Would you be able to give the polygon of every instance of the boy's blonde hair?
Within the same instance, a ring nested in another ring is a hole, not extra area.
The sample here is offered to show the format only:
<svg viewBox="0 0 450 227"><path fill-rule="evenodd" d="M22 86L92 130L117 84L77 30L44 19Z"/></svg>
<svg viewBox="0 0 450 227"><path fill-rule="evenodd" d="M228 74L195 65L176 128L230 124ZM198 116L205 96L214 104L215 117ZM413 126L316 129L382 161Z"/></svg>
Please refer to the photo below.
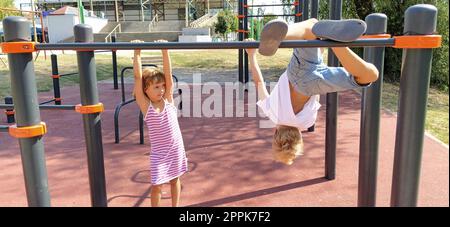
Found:
<svg viewBox="0 0 450 227"><path fill-rule="evenodd" d="M303 142L301 133L298 128L287 126L278 126L275 131L272 144L274 159L279 162L289 165L291 165L296 157L303 154Z"/></svg>
<svg viewBox="0 0 450 227"><path fill-rule="evenodd" d="M147 96L145 91L147 90L147 89L151 84L165 82L165 76L163 72L157 68L151 67L144 67L142 71L142 86L144 94Z"/></svg>

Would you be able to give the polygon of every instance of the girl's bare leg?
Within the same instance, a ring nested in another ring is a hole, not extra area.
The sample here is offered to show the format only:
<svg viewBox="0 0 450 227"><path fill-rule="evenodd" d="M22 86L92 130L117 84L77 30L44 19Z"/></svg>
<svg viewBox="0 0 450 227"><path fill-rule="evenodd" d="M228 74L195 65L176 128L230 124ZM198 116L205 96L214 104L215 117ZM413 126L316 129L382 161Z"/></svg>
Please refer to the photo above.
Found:
<svg viewBox="0 0 450 227"><path fill-rule="evenodd" d="M178 207L179 205L180 195L181 189L181 185L179 177L170 181L171 188L172 206L174 207Z"/></svg>
<svg viewBox="0 0 450 227"><path fill-rule="evenodd" d="M319 20L313 18L302 22L292 24L288 26L288 31L286 35L285 40L314 40L318 38L312 33L312 28L317 21Z"/></svg>
<svg viewBox="0 0 450 227"><path fill-rule="evenodd" d="M151 192L151 203L152 207L159 207L160 205L161 195L162 185L152 185Z"/></svg>

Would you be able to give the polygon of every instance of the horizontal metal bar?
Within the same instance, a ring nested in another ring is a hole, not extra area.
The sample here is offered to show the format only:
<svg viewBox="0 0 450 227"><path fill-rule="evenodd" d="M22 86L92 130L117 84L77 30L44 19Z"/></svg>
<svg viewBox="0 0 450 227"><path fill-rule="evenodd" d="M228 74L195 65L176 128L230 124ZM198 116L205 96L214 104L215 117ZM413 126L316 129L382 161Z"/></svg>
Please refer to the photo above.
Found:
<svg viewBox="0 0 450 227"><path fill-rule="evenodd" d="M114 43L67 43L45 44L36 44L35 46L36 50L74 50L83 51L106 50L122 50L145 49L152 49L156 50L165 49L242 49L253 48L255 49L259 47L259 42L179 42L145 42L141 43L119 42ZM303 48L322 47L385 47L394 46L396 40L392 38L387 38L385 39L362 39L347 43L324 40L307 40L285 41L280 44L280 48L298 48L305 47Z"/></svg>
<svg viewBox="0 0 450 227"><path fill-rule="evenodd" d="M0 125L0 132L8 132L9 130L9 126L5 125Z"/></svg>
<svg viewBox="0 0 450 227"><path fill-rule="evenodd" d="M74 72L72 73L60 74L60 77L67 76L69 76L79 74L78 72Z"/></svg>
<svg viewBox="0 0 450 227"><path fill-rule="evenodd" d="M247 7L266 7L281 6L295 6L295 4L268 4L266 5L247 5Z"/></svg>
<svg viewBox="0 0 450 227"><path fill-rule="evenodd" d="M251 17L255 18L256 16L256 18L263 17L280 17L293 16L297 16L294 14L270 14L266 15L247 15L247 17Z"/></svg>
<svg viewBox="0 0 450 227"><path fill-rule="evenodd" d="M44 102L39 103L39 105L43 105L48 103L56 101L54 100L56 99L51 99L53 100L49 100Z"/></svg>
<svg viewBox="0 0 450 227"><path fill-rule="evenodd" d="M42 109L53 109L70 110L75 110L75 105L39 105L39 108ZM0 104L0 109L12 109L14 108L14 104Z"/></svg>

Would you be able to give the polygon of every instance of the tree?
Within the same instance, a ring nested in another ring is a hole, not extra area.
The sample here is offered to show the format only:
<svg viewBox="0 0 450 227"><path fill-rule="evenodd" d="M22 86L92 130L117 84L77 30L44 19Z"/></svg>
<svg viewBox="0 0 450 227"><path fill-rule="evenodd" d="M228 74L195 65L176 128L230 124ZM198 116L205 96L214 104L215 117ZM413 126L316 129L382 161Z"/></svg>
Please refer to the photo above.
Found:
<svg viewBox="0 0 450 227"><path fill-rule="evenodd" d="M238 29L237 24L238 24L237 17L229 10L224 10L218 13L217 23L214 24L214 29L215 33L222 35L222 37L226 40L229 33L234 32Z"/></svg>
<svg viewBox="0 0 450 227"><path fill-rule="evenodd" d="M398 36L403 35L404 17L404 12L411 6L418 4L432 4L438 8L438 16L437 33L442 35L443 43L442 47L433 50L433 62L431 80L431 85L445 91L448 91L449 83L449 73L448 69L449 65L448 41L449 31L449 9L448 0L407 0L397 1L375 0L343 0L343 7L342 18L346 19L351 18L358 18L364 20L367 15L377 12L386 14L388 18L388 22L387 33L391 35ZM384 75L385 81L399 81L402 61L402 49L386 48ZM328 19L329 1L322 0L320 3L320 19ZM358 54L362 54L362 48L354 49Z"/></svg>
<svg viewBox="0 0 450 227"><path fill-rule="evenodd" d="M0 3L0 7L3 8L15 8L13 0L1 0ZM0 20L3 20L5 17L15 15L20 15L16 12L3 10L0 10Z"/></svg>

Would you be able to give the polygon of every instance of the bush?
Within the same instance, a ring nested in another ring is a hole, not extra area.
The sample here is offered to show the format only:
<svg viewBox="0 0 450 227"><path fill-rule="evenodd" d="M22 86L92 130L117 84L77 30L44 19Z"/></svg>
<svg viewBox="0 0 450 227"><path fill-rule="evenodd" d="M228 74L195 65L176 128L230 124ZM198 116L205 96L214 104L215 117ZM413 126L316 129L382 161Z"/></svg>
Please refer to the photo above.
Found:
<svg viewBox="0 0 450 227"><path fill-rule="evenodd" d="M449 75L448 70L449 66L448 43L449 23L448 4L448 0L410 0L396 1L374 0L343 0L343 18L357 18L364 19L366 15L376 12L380 12L386 14L388 18L388 33L392 35L403 35L404 13L408 7L417 4L425 3L435 5L438 9L438 18L437 33L443 36L443 47L433 50L433 60L431 80L431 85L441 90L448 91L449 83ZM402 58L402 50L391 48L386 48L384 76L385 80L390 82L399 81L400 77ZM320 1L320 18L324 19L328 18L328 1ZM361 55L359 48L356 52Z"/></svg>

